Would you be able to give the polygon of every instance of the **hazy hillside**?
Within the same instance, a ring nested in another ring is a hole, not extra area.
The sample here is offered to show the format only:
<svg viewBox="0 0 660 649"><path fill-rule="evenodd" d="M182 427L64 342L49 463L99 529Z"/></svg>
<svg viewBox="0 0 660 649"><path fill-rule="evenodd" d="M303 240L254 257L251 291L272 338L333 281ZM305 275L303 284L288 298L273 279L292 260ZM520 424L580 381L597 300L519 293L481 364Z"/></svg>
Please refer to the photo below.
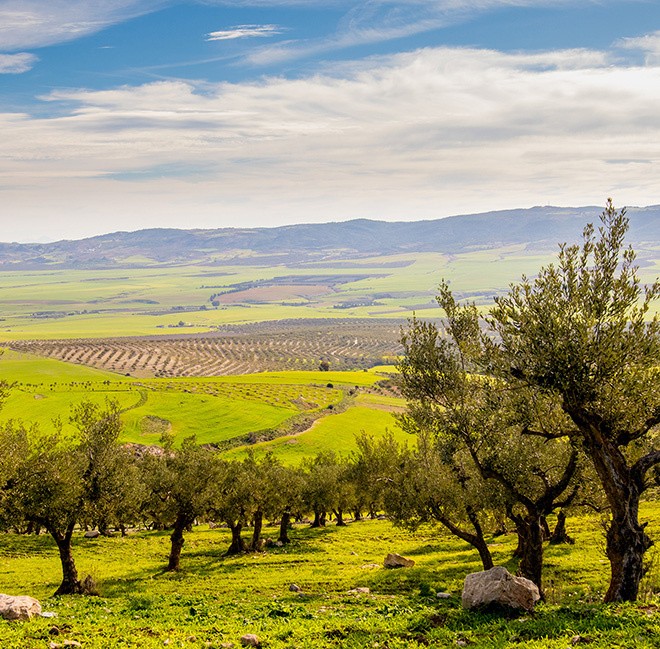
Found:
<svg viewBox="0 0 660 649"><path fill-rule="evenodd" d="M586 221L597 221L601 207L566 208L536 207L525 210L513 210L452 217L429 221L407 222L386 222L361 219L345 222L294 225L273 228L197 230L157 229L114 233L81 240L38 244L0 243L0 269L67 267L112 267L223 261L267 264L274 261L302 264L321 259L328 260L416 251L449 253L519 244L525 244L528 249L541 250L554 249L559 241L576 241ZM660 245L660 206L628 209L631 222L630 243L647 248Z"/></svg>

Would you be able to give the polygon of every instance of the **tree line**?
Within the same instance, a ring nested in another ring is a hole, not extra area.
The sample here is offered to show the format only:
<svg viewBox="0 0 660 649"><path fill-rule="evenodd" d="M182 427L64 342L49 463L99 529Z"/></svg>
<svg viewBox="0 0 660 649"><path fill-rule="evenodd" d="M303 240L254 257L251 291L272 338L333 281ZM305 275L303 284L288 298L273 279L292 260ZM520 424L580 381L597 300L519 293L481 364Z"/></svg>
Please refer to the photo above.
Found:
<svg viewBox="0 0 660 649"><path fill-rule="evenodd" d="M546 542L571 542L564 525L568 508L588 507L607 515L606 550L612 571L605 601L635 600L646 567L644 555L652 542L639 518L639 502L646 489L660 485L660 320L649 317L650 303L660 295L660 285L643 286L637 276L634 251L623 248L628 219L609 202L598 231L587 225L582 246L562 246L556 263L541 269L537 277L512 286L485 315L472 303L459 302L444 281L437 299L446 316L440 324L412 320L402 334L404 353L399 363L401 390L409 405L398 423L413 436L410 444L397 444L391 435L376 439L363 433L357 437L357 450L345 458L326 451L292 468L271 455L232 461L188 438L176 449L170 436L164 436L161 451L139 453L118 443L121 425L117 406L80 405L71 415L77 434L68 438L57 425L48 434L12 421L0 428L0 528L17 532L47 531L57 543L64 578L57 594L84 592L89 586L78 578L71 543L75 529L93 527L104 533L138 525L172 530L168 570L179 570L186 532L198 521L222 523L232 532L228 554L261 549L264 521L279 523L278 544L288 544L291 521L308 519L313 527L384 513L396 523L412 528L435 521L476 549L485 570L493 566L487 538L512 528L518 535L519 573L543 588L543 555ZM547 520L557 513L557 528L551 533Z"/></svg>

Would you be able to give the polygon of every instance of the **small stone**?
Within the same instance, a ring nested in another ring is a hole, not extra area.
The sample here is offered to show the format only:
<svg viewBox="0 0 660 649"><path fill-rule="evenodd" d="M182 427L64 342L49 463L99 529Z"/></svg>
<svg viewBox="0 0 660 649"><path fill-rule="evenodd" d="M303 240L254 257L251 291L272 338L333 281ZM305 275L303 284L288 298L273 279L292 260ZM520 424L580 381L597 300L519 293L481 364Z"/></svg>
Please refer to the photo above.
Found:
<svg viewBox="0 0 660 649"><path fill-rule="evenodd" d="M396 553L389 553L386 557L384 561L384 567L389 568L403 568L412 567L416 564L414 561L406 558Z"/></svg>
<svg viewBox="0 0 660 649"><path fill-rule="evenodd" d="M275 546L278 547L283 547L284 543L282 541L278 540L275 542Z"/></svg>
<svg viewBox="0 0 660 649"><path fill-rule="evenodd" d="M298 593L301 592L302 592L302 588L297 585L294 583L292 583L289 587L289 591Z"/></svg>
<svg viewBox="0 0 660 649"><path fill-rule="evenodd" d="M57 613L53 612L49 612L47 611L41 613L40 616L46 618L53 618L57 617Z"/></svg>
<svg viewBox="0 0 660 649"><path fill-rule="evenodd" d="M48 649L60 649L61 647L61 645L55 642L51 641L48 645Z"/></svg>
<svg viewBox="0 0 660 649"><path fill-rule="evenodd" d="M468 645L468 643L466 640L460 639L456 641L456 645L460 647L464 647Z"/></svg>
<svg viewBox="0 0 660 649"><path fill-rule="evenodd" d="M438 599L448 599L452 597L451 593L443 592L438 592L437 591L436 596Z"/></svg>
<svg viewBox="0 0 660 649"><path fill-rule="evenodd" d="M91 539L95 539L99 537L101 533L97 530L90 530L86 532L85 531L84 538Z"/></svg>
<svg viewBox="0 0 660 649"><path fill-rule="evenodd" d="M366 587L356 587L356 588L349 590L348 593L353 594L369 594L370 592L370 588Z"/></svg>
<svg viewBox="0 0 660 649"><path fill-rule="evenodd" d="M361 569L377 569L381 567L380 564L375 563L371 563L369 564L365 564L361 566Z"/></svg>
<svg viewBox="0 0 660 649"><path fill-rule="evenodd" d="M240 639L242 645L246 647L260 647L261 645L260 641L257 635L253 634L244 634Z"/></svg>
<svg viewBox="0 0 660 649"><path fill-rule="evenodd" d="M235 646L236 645L232 642L222 642L220 645L221 649L233 649Z"/></svg>

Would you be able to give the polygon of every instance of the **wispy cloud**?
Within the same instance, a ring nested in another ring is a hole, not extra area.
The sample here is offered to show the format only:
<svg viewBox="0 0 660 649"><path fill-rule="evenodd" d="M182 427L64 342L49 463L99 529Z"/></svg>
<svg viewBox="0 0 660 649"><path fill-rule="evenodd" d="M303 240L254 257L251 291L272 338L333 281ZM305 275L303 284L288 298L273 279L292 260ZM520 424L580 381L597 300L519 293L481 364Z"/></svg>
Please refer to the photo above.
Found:
<svg viewBox="0 0 660 649"><path fill-rule="evenodd" d="M20 74L29 71L39 59L34 55L29 53L18 53L16 54L0 54L0 74Z"/></svg>
<svg viewBox="0 0 660 649"><path fill-rule="evenodd" d="M195 214L195 227L338 219L362 216L376 218L431 218L452 213L539 204L593 204L612 194L620 204L660 203L660 117L660 65L619 64L616 52L574 50L529 54L462 48L431 48L358 62L298 79L265 78L258 82L207 84L169 81L97 91L56 91L44 99L59 104L57 118L37 118L21 114L0 114L3 145L0 175L4 209L34 219L80 212L91 230L181 224L181 214Z"/></svg>
<svg viewBox="0 0 660 649"><path fill-rule="evenodd" d="M621 48L629 50L641 51L645 56L647 64L656 63L660 63L660 31L656 31L651 33L637 37L627 38L623 38L617 41L616 45Z"/></svg>
<svg viewBox="0 0 660 649"><path fill-rule="evenodd" d="M118 23L170 4L169 0L0 0L0 50L7 51L40 47L68 41L97 32L110 25Z"/></svg>
<svg viewBox="0 0 660 649"><path fill-rule="evenodd" d="M270 37L276 35L281 34L283 30L280 26L272 24L264 25L242 25L231 27L225 30L210 32L207 36L206 41L212 41L231 40L243 38L258 37Z"/></svg>
<svg viewBox="0 0 660 649"><path fill-rule="evenodd" d="M385 42L430 31L468 20L478 14L506 7L536 7L574 4L579 1L583 3L595 3L603 0L362 0L357 2L347 3L346 12L334 31L321 38L305 40L291 40L272 46L267 46L253 50L246 55L246 61L256 65L271 65L294 59L306 57L356 46ZM246 0L242 4L269 4L268 0ZM323 6L322 2L311 0L305 6ZM286 0L272 0L272 4L287 4ZM305 0L290 0L290 4L299 4Z"/></svg>

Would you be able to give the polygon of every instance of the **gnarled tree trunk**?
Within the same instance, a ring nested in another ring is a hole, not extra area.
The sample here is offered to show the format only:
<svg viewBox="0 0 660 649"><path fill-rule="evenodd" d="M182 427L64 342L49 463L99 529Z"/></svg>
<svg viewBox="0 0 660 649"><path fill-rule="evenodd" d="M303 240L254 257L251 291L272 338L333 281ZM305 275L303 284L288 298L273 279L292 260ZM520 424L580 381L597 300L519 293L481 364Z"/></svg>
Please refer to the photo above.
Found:
<svg viewBox="0 0 660 649"><path fill-rule="evenodd" d="M185 541L184 538L184 532L187 525L187 521L181 518L176 519L173 531L170 537L171 543L171 547L168 564L167 571L178 571L180 567L180 558L182 549Z"/></svg>
<svg viewBox="0 0 660 649"><path fill-rule="evenodd" d="M260 542L263 525L263 513L261 510L257 510L254 514L253 521L253 533L250 547L252 551L257 551L259 548L259 542Z"/></svg>
<svg viewBox="0 0 660 649"><path fill-rule="evenodd" d="M560 510L557 516L557 522L554 530L549 539L549 543L553 545L564 544L574 544L574 539L569 536L566 531L566 516L563 510Z"/></svg>
<svg viewBox="0 0 660 649"><path fill-rule="evenodd" d="M238 523L230 522L229 525L232 536L231 544L226 553L228 555L240 554L246 551L246 547L241 535L243 524L239 522Z"/></svg>
<svg viewBox="0 0 660 649"><path fill-rule="evenodd" d="M640 495L644 488L644 478L646 470L655 462L644 463L641 459L636 465L629 467L626 458L617 445L602 432L596 422L583 411L568 411L568 413L580 429L584 437L588 452L606 494L612 517L606 536L606 553L610 562L611 570L610 583L604 599L605 602L626 601L635 601L638 595L639 585L644 573L644 554L653 543L639 522L639 507Z"/></svg>
<svg viewBox="0 0 660 649"><path fill-rule="evenodd" d="M291 522L291 512L285 511L282 515L279 528L279 534L278 541L283 544L288 544L290 541L288 534L288 530L290 526Z"/></svg>
<svg viewBox="0 0 660 649"><path fill-rule="evenodd" d="M50 526L47 526L49 532L54 539L58 548L62 570L62 581L54 595L82 594L83 590L77 571L72 553L72 548L71 544L74 527L72 522L66 529L64 534Z"/></svg>

